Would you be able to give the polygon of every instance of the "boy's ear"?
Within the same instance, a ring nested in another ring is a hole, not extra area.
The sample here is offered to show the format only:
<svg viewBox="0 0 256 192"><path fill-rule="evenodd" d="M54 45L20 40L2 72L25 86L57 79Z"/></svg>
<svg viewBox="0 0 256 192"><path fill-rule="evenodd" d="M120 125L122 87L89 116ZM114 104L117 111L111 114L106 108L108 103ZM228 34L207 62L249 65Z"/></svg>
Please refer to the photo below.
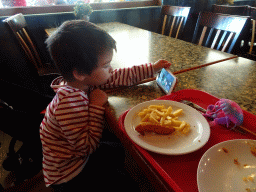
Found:
<svg viewBox="0 0 256 192"><path fill-rule="evenodd" d="M73 71L73 75L76 80L80 81L84 81L87 76L88 75L84 74L79 73L76 69Z"/></svg>

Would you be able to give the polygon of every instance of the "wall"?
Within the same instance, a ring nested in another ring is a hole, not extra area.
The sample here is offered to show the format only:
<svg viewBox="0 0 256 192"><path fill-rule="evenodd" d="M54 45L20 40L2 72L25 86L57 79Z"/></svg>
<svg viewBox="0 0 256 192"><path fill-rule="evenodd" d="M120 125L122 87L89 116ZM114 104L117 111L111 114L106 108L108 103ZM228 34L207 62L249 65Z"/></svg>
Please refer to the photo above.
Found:
<svg viewBox="0 0 256 192"><path fill-rule="evenodd" d="M156 31L158 22L160 17L161 7L159 6L153 6L149 7L129 8L124 9L110 10L105 10L97 11L93 12L90 18L91 21L95 23L112 22L116 21L131 25L137 27L152 31Z"/></svg>

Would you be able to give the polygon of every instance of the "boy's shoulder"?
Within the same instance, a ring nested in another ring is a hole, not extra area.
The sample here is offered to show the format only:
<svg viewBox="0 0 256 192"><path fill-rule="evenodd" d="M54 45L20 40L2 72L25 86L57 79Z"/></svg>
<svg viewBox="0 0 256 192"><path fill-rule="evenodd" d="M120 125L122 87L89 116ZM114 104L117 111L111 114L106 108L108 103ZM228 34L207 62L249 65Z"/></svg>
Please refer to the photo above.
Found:
<svg viewBox="0 0 256 192"><path fill-rule="evenodd" d="M52 88L59 97L60 99L66 97L71 97L82 95L80 96L85 96L85 94L82 90L75 88L72 87L64 84L62 84L63 80L64 80L63 77L59 77L54 80L53 81L51 85Z"/></svg>
<svg viewBox="0 0 256 192"><path fill-rule="evenodd" d="M63 85L64 86L59 86L61 87L57 88L56 93L64 96L67 96L75 94L81 94L82 92L81 90L73 88L69 86Z"/></svg>

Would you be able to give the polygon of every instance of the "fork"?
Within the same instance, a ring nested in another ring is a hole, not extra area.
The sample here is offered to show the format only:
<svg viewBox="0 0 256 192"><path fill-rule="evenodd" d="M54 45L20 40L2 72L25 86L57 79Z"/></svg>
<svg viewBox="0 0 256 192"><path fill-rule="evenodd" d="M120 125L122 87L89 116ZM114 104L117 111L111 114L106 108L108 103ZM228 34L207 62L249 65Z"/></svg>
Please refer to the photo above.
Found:
<svg viewBox="0 0 256 192"><path fill-rule="evenodd" d="M189 106L191 106L191 107L196 109L204 113L206 112L206 110L200 106L190 101L186 100L181 100L180 102Z"/></svg>

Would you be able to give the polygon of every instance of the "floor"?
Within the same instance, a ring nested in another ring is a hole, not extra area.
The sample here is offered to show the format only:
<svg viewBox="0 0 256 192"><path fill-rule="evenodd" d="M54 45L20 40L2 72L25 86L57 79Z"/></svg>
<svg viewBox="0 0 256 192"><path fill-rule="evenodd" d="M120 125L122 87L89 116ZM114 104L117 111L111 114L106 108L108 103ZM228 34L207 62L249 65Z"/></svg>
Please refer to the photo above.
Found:
<svg viewBox="0 0 256 192"><path fill-rule="evenodd" d="M4 188L4 192L15 192L19 191L26 192L52 192L54 191L50 188L47 188L45 185L43 178L43 176L42 172L39 172L37 175L32 178L25 181L21 184L17 186L12 186L5 189Z"/></svg>
<svg viewBox="0 0 256 192"><path fill-rule="evenodd" d="M3 161L6 157L11 139L12 139L12 137L4 133L0 130L0 144L1 142L0 149L0 183L3 187L4 188L4 192L20 191L31 192L52 192L54 191L50 188L46 188L43 178L43 174L41 170L37 175L36 175L32 178L25 181L19 185L17 186L13 185L13 183L15 176L10 172L3 169L2 164ZM155 191L153 187L149 182L147 178L144 174L141 169L133 159L132 157L127 157L125 161L129 161L129 169L131 169L131 164L132 166L132 172L130 173L133 179L137 182L140 189L140 191L152 192ZM17 141L15 145L15 151L16 151L21 147L22 143L23 142ZM0 188L0 192L2 192L1 190Z"/></svg>
<svg viewBox="0 0 256 192"><path fill-rule="evenodd" d="M8 181L6 179L10 172L3 169L2 165L3 161L6 157L6 153L7 155L9 145L12 138L12 137L6 134L1 131L0 132L0 144L1 142L0 151L0 184L5 188L7 185L8 187ZM17 141L15 145L15 151L16 151L21 147L22 143L22 142Z"/></svg>
<svg viewBox="0 0 256 192"><path fill-rule="evenodd" d="M5 158L8 151L9 145L12 138L12 137L4 133L0 130L0 183L4 189L4 192L15 191L37 192L52 192L51 188L46 188L45 185L42 172L40 172L35 176L32 178L27 180L21 184L17 186L13 186L14 176L11 172L7 171L2 167L2 163ZM16 151L21 147L22 143L23 142L17 141L15 145L15 151Z"/></svg>

